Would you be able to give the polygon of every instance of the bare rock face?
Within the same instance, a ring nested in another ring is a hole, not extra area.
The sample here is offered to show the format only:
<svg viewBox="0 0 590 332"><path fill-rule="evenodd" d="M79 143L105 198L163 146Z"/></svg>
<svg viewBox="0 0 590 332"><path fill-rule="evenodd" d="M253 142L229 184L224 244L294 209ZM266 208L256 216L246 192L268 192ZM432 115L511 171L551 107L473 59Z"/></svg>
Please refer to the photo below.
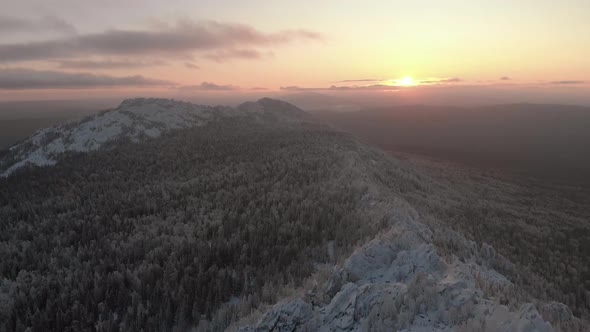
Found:
<svg viewBox="0 0 590 332"><path fill-rule="evenodd" d="M305 306L302 299L279 305L269 312L254 326L248 328L254 331L523 331L553 331L552 325L544 320L533 304L525 302L515 311L486 297L478 282L482 280L497 287L511 286L510 282L497 272L469 261L462 261L458 259L443 259L430 242L432 233L417 221L403 217L387 232L355 251L345 262L343 268L335 268L332 275L321 289L331 300L324 304L317 305L311 309L311 304ZM567 319L572 313L556 304L543 309L552 311L562 319ZM286 312L305 312L305 314L286 314ZM284 308L307 308L298 310L288 310ZM305 325L301 319L306 319Z"/></svg>

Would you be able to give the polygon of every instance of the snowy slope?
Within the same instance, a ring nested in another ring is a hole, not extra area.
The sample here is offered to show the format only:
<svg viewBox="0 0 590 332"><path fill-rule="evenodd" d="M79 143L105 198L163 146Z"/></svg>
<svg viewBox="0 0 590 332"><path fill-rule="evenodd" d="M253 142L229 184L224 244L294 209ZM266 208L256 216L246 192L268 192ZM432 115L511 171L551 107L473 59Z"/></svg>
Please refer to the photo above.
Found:
<svg viewBox="0 0 590 332"><path fill-rule="evenodd" d="M207 106L196 105L184 102L162 99L151 99L138 98L123 101L117 108L85 118L80 121L70 123L60 126L40 130L27 140L11 148L9 156L14 162L4 170L3 175L5 176L22 167L30 164L40 166L54 165L59 154L66 152L85 152L98 149L108 142L121 138L128 138L135 143L145 137L158 137L163 132L169 130L197 126L207 123L218 110Z"/></svg>
<svg viewBox="0 0 590 332"><path fill-rule="evenodd" d="M370 174L387 168L377 164L378 156L374 159L351 152L349 158L350 176L348 180L361 181L371 189L363 199L365 214L375 220L387 219L390 228L352 253L341 266L334 266L330 277L298 297L285 300L271 308L253 326L241 326L241 331L546 331L553 331L554 327L542 318L547 317L563 326L577 326L576 319L568 307L559 303L512 303L506 306L497 294L509 294L516 288L508 279L485 264L485 259L474 254L466 259L443 253L438 245L446 240L440 234L450 234L453 243L490 257L496 256L494 249L484 244L480 246L451 231L445 233L445 225L427 226L417 211ZM202 126L220 117L232 117L250 115L272 120L298 121L309 118L307 114L293 105L277 100L265 98L255 102L247 102L234 109L227 107L212 107L165 99L139 99L125 100L119 107L66 125L40 130L27 140L11 148L9 154L0 161L0 175L7 176L16 170L29 165L46 166L56 164L63 152L86 152L100 149L110 142L122 139L138 142L146 138L154 138L169 130Z"/></svg>
<svg viewBox="0 0 590 332"><path fill-rule="evenodd" d="M236 116L246 114L259 114L265 116L271 115L289 120L306 113L296 107L287 103L267 98L254 102L245 103L237 109L219 106L213 107L166 99L138 98L123 101L117 108L88 117L76 122L72 122L64 125L40 130L27 140L10 148L9 153L0 162L0 176L7 176L26 165L45 166L54 165L58 160L61 153L68 152L86 152L99 149L109 142L124 138L137 142L147 137L152 138L160 136L163 132L175 129L203 126L219 116Z"/></svg>

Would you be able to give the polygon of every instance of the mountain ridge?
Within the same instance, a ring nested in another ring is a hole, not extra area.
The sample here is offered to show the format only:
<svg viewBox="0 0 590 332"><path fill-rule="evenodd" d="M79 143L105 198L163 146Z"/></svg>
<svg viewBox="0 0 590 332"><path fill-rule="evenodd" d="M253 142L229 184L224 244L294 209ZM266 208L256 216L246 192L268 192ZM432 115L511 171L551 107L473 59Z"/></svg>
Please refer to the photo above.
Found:
<svg viewBox="0 0 590 332"><path fill-rule="evenodd" d="M307 114L293 105L270 99L244 103L236 108L208 107L162 99L130 99L116 111L108 111L75 123L70 130L100 123L124 119L144 131L122 131L110 137L125 138L125 144L90 145L89 152L55 157L55 167L35 169L0 181L0 217L7 221L0 239L8 243L0 249L8 259L0 265L7 278L0 281L0 298L9 304L0 313L7 322L29 324L51 318L54 305L69 313L69 320L133 330L171 329L224 330L230 325L241 331L392 331L434 331L505 330L524 331L583 330L584 325L565 304L535 298L504 272L515 266L490 245L470 240L420 207L424 201L409 201L407 193L432 192L427 176L380 150L320 124L306 123ZM69 310L75 305L50 292L52 284L44 279L75 272L81 277L60 286L73 302L80 296L89 300L82 312ZM44 291L50 293L53 305L43 305L43 315L19 317L19 310L35 311ZM293 297L283 297L276 288L287 283L301 286L301 279L309 276L311 285L304 284ZM248 322L234 321L260 309L259 304L272 305ZM164 116L164 123L178 126L178 130L156 126ZM147 123L141 112L155 115ZM63 330L70 321L53 328ZM100 319L92 315L100 309Z"/></svg>
<svg viewBox="0 0 590 332"><path fill-rule="evenodd" d="M367 178L369 188L363 199L364 215L374 215L370 219L386 221L387 225L375 238L360 246L340 264L334 265L325 277L315 276L311 282L293 295L280 301L249 321L235 324L232 331L246 332L259 331L403 331L407 332L446 331L583 331L585 323L576 318L568 306L560 302L538 300L522 292L518 285L496 270L498 266L514 266L511 262L486 243L476 243L437 220L425 215L387 186L402 182L384 183ZM363 169L362 174L373 174L378 178L383 177L381 167L400 167L391 159L369 148L370 161Z"/></svg>
<svg viewBox="0 0 590 332"><path fill-rule="evenodd" d="M206 106L172 99L156 98L135 98L124 100L119 106L113 109L100 112L77 121L71 121L65 124L39 130L26 140L9 148L7 154L0 161L0 176L8 176L20 168L32 165L37 166L50 166L56 164L61 154L69 152L88 152L102 148L106 144L121 139L128 139L133 142L137 142L145 138L155 138L170 130L201 126L220 117L226 117L263 114L267 116L272 115L277 119L290 120L306 117L306 113L295 106L282 101L267 98L263 98L255 102L246 102L234 109L226 106Z"/></svg>

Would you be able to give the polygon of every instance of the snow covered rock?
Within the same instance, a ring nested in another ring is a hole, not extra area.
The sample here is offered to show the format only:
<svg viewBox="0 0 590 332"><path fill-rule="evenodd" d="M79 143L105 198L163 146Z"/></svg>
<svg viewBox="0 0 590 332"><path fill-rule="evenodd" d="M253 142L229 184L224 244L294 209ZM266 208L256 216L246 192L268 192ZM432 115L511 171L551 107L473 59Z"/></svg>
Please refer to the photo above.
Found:
<svg viewBox="0 0 590 332"><path fill-rule="evenodd" d="M311 306L300 299L296 299L296 300L276 306L261 319L257 327L256 331L293 331L300 327L304 326L312 317L312 310Z"/></svg>
<svg viewBox="0 0 590 332"><path fill-rule="evenodd" d="M339 267L335 267L332 272L332 273L327 282L323 285L322 289L323 293L332 298L342 287L346 283L347 277L345 270Z"/></svg>
<svg viewBox="0 0 590 332"><path fill-rule="evenodd" d="M564 326L575 326L577 318L575 318L570 308L563 303L553 302L542 305L539 311L541 312L543 316L553 322L557 322Z"/></svg>
<svg viewBox="0 0 590 332"><path fill-rule="evenodd" d="M544 320L533 304L525 303L513 310L485 296L480 283L494 284L498 287L508 287L513 285L499 273L474 262L438 256L437 248L431 243L431 232L420 223L409 217L399 218L391 229L355 251L346 261L343 268L336 268L321 289L330 300L315 306L313 310L297 316L298 324L290 323L287 329L279 328L269 329L269 322L295 316L283 314L285 307L304 307L302 298L286 304L282 304L269 311L257 325L248 327L253 331L453 331L553 331L552 325ZM550 310L560 319L567 320L572 313L557 304L543 309ZM305 325L301 323L301 317L306 317Z"/></svg>
<svg viewBox="0 0 590 332"><path fill-rule="evenodd" d="M353 283L347 283L334 297L332 301L327 306L323 312L323 325L330 326L336 331L347 331L354 326L355 320L355 312L357 299L359 292L358 286Z"/></svg>

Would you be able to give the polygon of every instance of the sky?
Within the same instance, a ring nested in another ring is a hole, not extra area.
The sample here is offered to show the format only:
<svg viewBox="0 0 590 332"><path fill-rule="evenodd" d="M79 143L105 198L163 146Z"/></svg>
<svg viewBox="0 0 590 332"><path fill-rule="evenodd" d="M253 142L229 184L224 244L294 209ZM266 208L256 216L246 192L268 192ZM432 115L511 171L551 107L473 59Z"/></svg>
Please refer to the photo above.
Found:
<svg viewBox="0 0 590 332"><path fill-rule="evenodd" d="M0 0L3 9L0 15L0 100L76 99L109 97L156 96L191 99L232 96L242 98L261 95L330 95L345 100L377 100L413 103L451 103L552 102L590 104L590 0L472 0L362 1L340 0L291 1L231 0L203 1L110 0L92 1L66 0Z"/></svg>

